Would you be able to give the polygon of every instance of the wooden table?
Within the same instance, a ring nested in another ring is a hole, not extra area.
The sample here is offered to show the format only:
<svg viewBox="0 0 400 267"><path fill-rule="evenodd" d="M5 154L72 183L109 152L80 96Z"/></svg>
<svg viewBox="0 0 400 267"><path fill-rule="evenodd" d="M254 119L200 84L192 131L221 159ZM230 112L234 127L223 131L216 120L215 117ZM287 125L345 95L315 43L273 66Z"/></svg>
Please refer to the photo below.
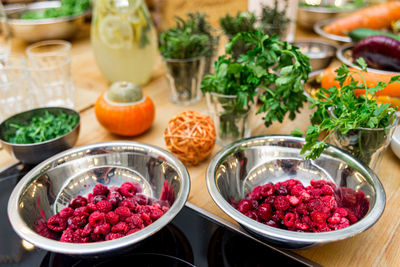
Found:
<svg viewBox="0 0 400 267"><path fill-rule="evenodd" d="M400 160L396 158L392 151L388 149L384 157L380 170L378 174L385 188L387 196L387 205L385 211L379 221L370 229L354 237L321 247L295 251L300 255L325 266L400 266L400 219ZM72 56L72 74L76 88L76 108L81 112L81 130L77 145L82 145L99 142L123 139L108 132L97 122L94 112L93 106L99 94L109 86L96 65L87 34L85 34L73 41ZM168 89L166 81L163 76L163 68L160 61L149 84L143 87L144 94L152 98L156 106L156 118L150 130L138 137L124 139L152 144L164 148L163 132L169 119L179 112L189 109L207 113L204 99L198 104L188 107L174 105L168 99ZM210 212L227 220L233 221L217 207L208 193L205 181L205 173L209 160L221 148L216 145L210 158L197 166L189 166L188 168L192 182L190 195L188 201ZM253 128L253 135L288 134L297 127L303 130L309 125L309 111L305 107L294 121L286 120L281 124L277 123L266 129L260 117L256 119ZM0 168L16 161L5 150L0 150ZM19 52L24 51L25 44L17 42L14 46L14 51ZM298 30L297 35L300 39L316 36Z"/></svg>

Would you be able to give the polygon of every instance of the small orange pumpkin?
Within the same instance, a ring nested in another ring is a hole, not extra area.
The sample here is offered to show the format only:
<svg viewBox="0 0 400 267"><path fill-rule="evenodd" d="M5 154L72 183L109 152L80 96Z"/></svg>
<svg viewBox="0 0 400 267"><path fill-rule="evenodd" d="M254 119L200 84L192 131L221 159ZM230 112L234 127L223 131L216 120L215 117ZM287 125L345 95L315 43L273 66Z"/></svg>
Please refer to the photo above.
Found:
<svg viewBox="0 0 400 267"><path fill-rule="evenodd" d="M155 118L155 107L152 100L148 96L143 96L140 88L132 83L124 82L116 82L111 86L109 90L102 93L97 100L95 104L95 113L98 120L101 125L111 132L123 136L133 136L141 134L150 128Z"/></svg>

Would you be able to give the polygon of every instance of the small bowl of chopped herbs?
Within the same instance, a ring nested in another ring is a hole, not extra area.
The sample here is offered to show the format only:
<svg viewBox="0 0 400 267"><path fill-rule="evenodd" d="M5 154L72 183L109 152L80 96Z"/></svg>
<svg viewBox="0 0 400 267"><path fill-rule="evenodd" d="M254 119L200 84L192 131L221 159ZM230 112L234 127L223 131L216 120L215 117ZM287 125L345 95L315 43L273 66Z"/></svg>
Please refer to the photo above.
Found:
<svg viewBox="0 0 400 267"><path fill-rule="evenodd" d="M9 18L8 22L13 33L14 37L21 39L27 42L35 42L52 39L69 39L76 35L84 23L86 17L91 11L91 4L90 0L64 0L60 1L43 1L20 5L7 5L5 8Z"/></svg>
<svg viewBox="0 0 400 267"><path fill-rule="evenodd" d="M70 148L74 146L78 138L80 127L80 116L78 112L71 109L60 107L46 107L44 108L39 108L26 111L16 114L3 121L0 125L0 141L3 147L13 156L24 163L29 164L37 164L53 155Z"/></svg>

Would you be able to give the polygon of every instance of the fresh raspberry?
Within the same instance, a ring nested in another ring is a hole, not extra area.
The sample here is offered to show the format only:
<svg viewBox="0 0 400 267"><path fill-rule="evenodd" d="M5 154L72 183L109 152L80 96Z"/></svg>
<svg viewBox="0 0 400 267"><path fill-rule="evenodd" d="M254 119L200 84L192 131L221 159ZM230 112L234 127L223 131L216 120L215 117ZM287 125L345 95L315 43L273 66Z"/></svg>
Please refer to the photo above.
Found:
<svg viewBox="0 0 400 267"><path fill-rule="evenodd" d="M311 218L314 223L318 224L322 224L326 223L327 215L325 213L318 211L312 211L310 215L311 215Z"/></svg>
<svg viewBox="0 0 400 267"><path fill-rule="evenodd" d="M47 221L47 225L50 230L57 232L63 231L67 226L67 222L64 218L60 217L58 214L50 217Z"/></svg>
<svg viewBox="0 0 400 267"><path fill-rule="evenodd" d="M55 239L57 238L57 234L48 228L46 220L43 218L39 218L39 219L35 221L34 226L35 232L44 237L51 239Z"/></svg>
<svg viewBox="0 0 400 267"><path fill-rule="evenodd" d="M276 197L274 202L274 206L277 210L281 210L282 211L287 210L290 206L290 204L286 197L280 195Z"/></svg>
<svg viewBox="0 0 400 267"><path fill-rule="evenodd" d="M115 213L119 215L121 220L123 220L128 217L131 216L132 213L131 212L129 209L130 208L124 207L119 207L115 209Z"/></svg>
<svg viewBox="0 0 400 267"><path fill-rule="evenodd" d="M96 204L95 204L91 202L89 203L88 203L86 207L88 208L89 213L91 213L97 210L97 208Z"/></svg>
<svg viewBox="0 0 400 267"><path fill-rule="evenodd" d="M244 199L240 201L238 205L238 210L242 213L246 213L250 210L253 209L252 202L250 200Z"/></svg>
<svg viewBox="0 0 400 267"><path fill-rule="evenodd" d="M322 190L318 188L314 188L310 190L310 194L315 198L319 197L322 193Z"/></svg>
<svg viewBox="0 0 400 267"><path fill-rule="evenodd" d="M140 228L140 230L143 226L143 221L141 217L137 214L134 214L129 217L125 219L125 222L129 224L131 224L135 226L134 228Z"/></svg>
<svg viewBox="0 0 400 267"><path fill-rule="evenodd" d="M300 230L304 231L310 228L309 227L309 226L305 224L298 222L296 224L295 222L295 227Z"/></svg>
<svg viewBox="0 0 400 267"><path fill-rule="evenodd" d="M76 196L78 197L75 197L72 201L69 206L74 209L88 205L87 204L87 199L81 196Z"/></svg>
<svg viewBox="0 0 400 267"><path fill-rule="evenodd" d="M315 228L314 232L327 232L331 231L331 228L325 223L321 224L316 224L316 230Z"/></svg>
<svg viewBox="0 0 400 267"><path fill-rule="evenodd" d="M330 185L325 185L321 187L322 194L325 195L333 195L334 193L334 191Z"/></svg>
<svg viewBox="0 0 400 267"><path fill-rule="evenodd" d="M134 233L142 229L137 228L133 228L129 230L126 234L127 235L133 234Z"/></svg>
<svg viewBox="0 0 400 267"><path fill-rule="evenodd" d="M305 189L303 185L299 184L295 185L291 188L290 194L298 197L302 194L301 193L305 192Z"/></svg>
<svg viewBox="0 0 400 267"><path fill-rule="evenodd" d="M257 186L252 190L253 191L249 193L247 197L252 200L258 200L262 199L263 195L262 194L262 190L263 190L262 186Z"/></svg>
<svg viewBox="0 0 400 267"><path fill-rule="evenodd" d="M164 213L165 214L169 209L169 207L167 206L162 206L161 208Z"/></svg>
<svg viewBox="0 0 400 267"><path fill-rule="evenodd" d="M300 196L300 201L303 202L309 202L312 198L310 194L306 192L302 192Z"/></svg>
<svg viewBox="0 0 400 267"><path fill-rule="evenodd" d="M107 197L107 199L111 202L114 207L118 206L119 202L123 200L123 199L120 193L116 191L110 191Z"/></svg>
<svg viewBox="0 0 400 267"><path fill-rule="evenodd" d="M63 209L58 213L61 218L67 219L73 215L74 211L75 210L70 207L67 207Z"/></svg>
<svg viewBox="0 0 400 267"><path fill-rule="evenodd" d="M312 179L310 182L311 186L315 188L320 188L327 184L328 183L324 180L316 180Z"/></svg>
<svg viewBox="0 0 400 267"><path fill-rule="evenodd" d="M93 197L93 201L92 203L96 204L101 201L103 200L107 200L108 198L106 196L102 195L97 195Z"/></svg>
<svg viewBox="0 0 400 267"><path fill-rule="evenodd" d="M346 217L348 214L347 210L343 208L339 208L339 207L335 209L335 213L337 213L342 217Z"/></svg>
<svg viewBox="0 0 400 267"><path fill-rule="evenodd" d="M295 206L299 204L300 203L300 199L295 196L289 196L288 194L288 200L291 205Z"/></svg>
<svg viewBox="0 0 400 267"><path fill-rule="evenodd" d="M71 217L67 220L68 226L69 227L73 229L82 228L86 225L87 221L87 217L83 216L74 216L72 217Z"/></svg>
<svg viewBox="0 0 400 267"><path fill-rule="evenodd" d="M136 188L134 184L130 182L124 182L119 189L120 194L126 197L132 197L134 196L136 192Z"/></svg>
<svg viewBox="0 0 400 267"><path fill-rule="evenodd" d="M84 237L88 237L93 231L93 229L90 224L86 224L82 231L81 236Z"/></svg>
<svg viewBox="0 0 400 267"><path fill-rule="evenodd" d="M284 223L287 228L292 227L295 223L295 219L296 217L294 213L289 212L285 215L284 219Z"/></svg>
<svg viewBox="0 0 400 267"><path fill-rule="evenodd" d="M106 235L105 240L107 241L123 237L124 235L120 233L110 233Z"/></svg>
<svg viewBox="0 0 400 267"><path fill-rule="evenodd" d="M80 229L77 229L73 234L73 242L76 243L88 243L89 241L89 237L82 237L82 231L84 230Z"/></svg>
<svg viewBox="0 0 400 267"><path fill-rule="evenodd" d="M272 185L274 184L266 184L262 186L261 193L262 196L265 197L273 195L273 194L275 190L274 186Z"/></svg>
<svg viewBox="0 0 400 267"><path fill-rule="evenodd" d="M270 204L262 203L264 204L259 205L258 208L257 212L258 218L262 219L264 221L269 221L271 219L272 215L272 208Z"/></svg>
<svg viewBox="0 0 400 267"><path fill-rule="evenodd" d="M98 183L100 184L96 184L93 189L93 195L100 195L107 196L109 192L109 189L105 185Z"/></svg>
<svg viewBox="0 0 400 267"><path fill-rule="evenodd" d="M114 225L118 223L119 221L119 215L114 212L115 211L111 211L107 213L105 217L107 223L112 224L110 225Z"/></svg>
<svg viewBox="0 0 400 267"><path fill-rule="evenodd" d="M121 207L126 207L130 209L132 212L136 206L135 202L137 202L133 199L129 200L127 199L125 199L121 201L118 206Z"/></svg>
<svg viewBox="0 0 400 267"><path fill-rule="evenodd" d="M245 215L254 220L259 221L259 218L257 213L253 210L254 211L248 211Z"/></svg>
<svg viewBox="0 0 400 267"><path fill-rule="evenodd" d="M104 241L104 239L102 235L100 234L96 234L92 232L90 235L90 239L92 243L93 242Z"/></svg>
<svg viewBox="0 0 400 267"><path fill-rule="evenodd" d="M277 196L273 195L272 196L268 196L264 201L264 203L268 204L273 205L274 201L275 201L275 197Z"/></svg>
<svg viewBox="0 0 400 267"><path fill-rule="evenodd" d="M266 225L277 228L280 228L278 223L273 220L269 220L268 222L265 222Z"/></svg>
<svg viewBox="0 0 400 267"><path fill-rule="evenodd" d="M341 217L339 213L334 213L332 217L328 218L327 221L331 224L336 224L340 223L342 217Z"/></svg>
<svg viewBox="0 0 400 267"><path fill-rule="evenodd" d="M64 230L59 241L64 242L73 243L74 241L74 230L70 229L65 229L67 230Z"/></svg>
<svg viewBox="0 0 400 267"><path fill-rule="evenodd" d="M295 209L296 213L306 215L308 214L307 207L308 206L304 203L299 203Z"/></svg>
<svg viewBox="0 0 400 267"><path fill-rule="evenodd" d="M89 224L93 227L97 227L95 226L101 225L103 224L105 220L105 216L104 213L98 212L100 211L96 211L91 214L90 213L89 220Z"/></svg>
<svg viewBox="0 0 400 267"><path fill-rule="evenodd" d="M98 234L103 234L101 235L105 236L110 232L111 228L110 224L106 223L95 227L93 233Z"/></svg>
<svg viewBox="0 0 400 267"><path fill-rule="evenodd" d="M139 205L147 205L149 200L148 201L148 197L142 194L137 194L132 197Z"/></svg>
<svg viewBox="0 0 400 267"><path fill-rule="evenodd" d="M275 213L279 218L281 220L283 220L285 216L285 212L281 210L276 210Z"/></svg>
<svg viewBox="0 0 400 267"><path fill-rule="evenodd" d="M116 233L121 233L126 234L129 230L129 229L128 225L124 222L120 222L118 223L111 228L111 232Z"/></svg>
<svg viewBox="0 0 400 267"><path fill-rule="evenodd" d="M73 214L74 217L85 217L85 218L89 216L89 211L87 207L88 206L84 206L80 207L76 209L75 210Z"/></svg>
<svg viewBox="0 0 400 267"><path fill-rule="evenodd" d="M285 184L281 183L278 183L274 186L276 191L278 195L285 196L289 193L289 189Z"/></svg>
<svg viewBox="0 0 400 267"><path fill-rule="evenodd" d="M349 226L350 224L349 220L345 218L341 218L341 221L337 224L330 224L331 229L337 230L345 228Z"/></svg>
<svg viewBox="0 0 400 267"><path fill-rule="evenodd" d="M159 207L153 207L152 210L151 208L150 217L153 222L160 218L164 213L162 211Z"/></svg>
<svg viewBox="0 0 400 267"><path fill-rule="evenodd" d="M110 201L106 200L103 200L96 203L97 210L103 213L106 213L112 210L112 205Z"/></svg>
<svg viewBox="0 0 400 267"><path fill-rule="evenodd" d="M94 195L91 193L90 192L87 196L88 203L93 203L94 201Z"/></svg>

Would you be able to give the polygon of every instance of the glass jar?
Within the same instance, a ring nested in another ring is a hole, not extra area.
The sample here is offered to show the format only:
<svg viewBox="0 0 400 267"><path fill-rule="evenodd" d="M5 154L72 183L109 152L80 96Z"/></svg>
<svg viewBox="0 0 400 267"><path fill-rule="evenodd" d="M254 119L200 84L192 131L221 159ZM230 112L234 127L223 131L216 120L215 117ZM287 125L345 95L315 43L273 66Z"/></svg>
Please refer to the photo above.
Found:
<svg viewBox="0 0 400 267"><path fill-rule="evenodd" d="M157 43L156 32L147 8L143 0L96 0L94 3L94 11L92 19L91 38L92 46L97 63L103 74L109 82L124 81L132 82L140 85L147 83L150 78L154 66L156 62L157 50Z"/></svg>

